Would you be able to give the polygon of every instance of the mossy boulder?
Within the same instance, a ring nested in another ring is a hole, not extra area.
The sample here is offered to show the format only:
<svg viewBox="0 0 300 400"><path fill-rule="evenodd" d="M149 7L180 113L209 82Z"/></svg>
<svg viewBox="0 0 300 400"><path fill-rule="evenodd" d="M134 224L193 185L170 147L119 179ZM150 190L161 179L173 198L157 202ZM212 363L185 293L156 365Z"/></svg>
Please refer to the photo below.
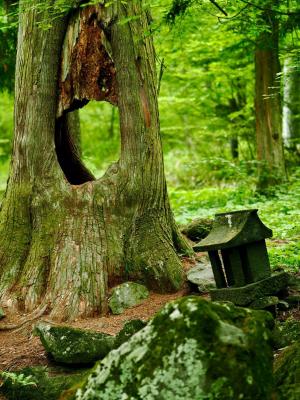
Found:
<svg viewBox="0 0 300 400"><path fill-rule="evenodd" d="M276 322L275 328L273 334L274 347L277 349L283 348L288 346L300 340L300 321L292 318L291 318L283 322Z"/></svg>
<svg viewBox="0 0 300 400"><path fill-rule="evenodd" d="M274 365L274 372L275 384L277 391L276 400L300 400L300 341L297 341L292 345L285 349L276 359Z"/></svg>
<svg viewBox="0 0 300 400"><path fill-rule="evenodd" d="M213 220L200 218L197 218L185 226L180 231L192 241L197 242L202 239L203 239L208 235L212 228L213 222Z"/></svg>
<svg viewBox="0 0 300 400"><path fill-rule="evenodd" d="M35 333L39 336L42 343L46 350L53 358L57 362L65 364L90 364L103 358L115 347L115 337L107 334L87 331L88 330L77 329L66 326L52 326L48 324L40 323L35 328Z"/></svg>
<svg viewBox="0 0 300 400"><path fill-rule="evenodd" d="M108 303L111 310L113 314L119 314L123 313L125 309L135 306L141 303L145 299L149 297L149 292L147 288L143 285L137 283L131 282L126 282L112 289L111 296Z"/></svg>
<svg viewBox="0 0 300 400"><path fill-rule="evenodd" d="M273 319L270 313L240 308L228 303L223 305L206 301L198 297L186 297L166 305L146 326L120 347L112 352L101 362L97 363L92 373L73 397L66 397L70 399L82 400L157 399L165 400L238 399L270 400L273 386L271 336L270 330L273 326Z"/></svg>
<svg viewBox="0 0 300 400"><path fill-rule="evenodd" d="M69 370L57 368L53 369L49 369L44 367L37 367L35 368L26 368L17 372L5 374L5 372L1 378L2 382L0 389L0 393L4 395L9 400L57 400L62 392L63 391L69 388L81 380L88 374L89 370Z"/></svg>

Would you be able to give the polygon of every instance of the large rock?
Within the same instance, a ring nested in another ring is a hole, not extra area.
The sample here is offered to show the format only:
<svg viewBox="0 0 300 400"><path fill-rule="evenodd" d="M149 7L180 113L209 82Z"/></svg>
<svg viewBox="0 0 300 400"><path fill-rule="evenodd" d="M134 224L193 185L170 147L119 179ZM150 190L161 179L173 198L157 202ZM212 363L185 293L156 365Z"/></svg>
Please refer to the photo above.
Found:
<svg viewBox="0 0 300 400"><path fill-rule="evenodd" d="M79 400L117 400L121 399L182 400L222 399L265 400L270 399L273 386L272 365L273 356L270 343L271 334L270 329L273 325L273 319L270 313L239 308L229 303L224 305L209 302L197 297L187 297L166 305L146 327L137 333L119 348L110 352L106 358L97 364L93 372L77 392L75 397L63 397Z"/></svg>
<svg viewBox="0 0 300 400"><path fill-rule="evenodd" d="M56 362L67 364L90 364L103 358L114 348L115 342L115 337L102 333L91 332L86 330L76 329L66 326L52 326L48 324L41 323L36 326L35 331L39 336L42 343L48 353L50 353L53 358Z"/></svg>
<svg viewBox="0 0 300 400"><path fill-rule="evenodd" d="M189 270L187 274L187 279L192 285L196 285L197 286L200 293L205 293L209 292L209 290L214 288L216 287L214 277L211 266L209 264L199 263L197 265Z"/></svg>
<svg viewBox="0 0 300 400"><path fill-rule="evenodd" d="M291 346L285 349L276 359L274 366L274 370L275 384L277 389L277 393L276 400L300 400L300 341L298 341Z"/></svg>
<svg viewBox="0 0 300 400"><path fill-rule="evenodd" d="M134 334L145 327L146 323L141 320L135 320L127 321L116 336L111 336L106 334L79 329L75 329L67 326L52 326L48 324L40 323L35 328L35 332L40 338L46 350L52 357L56 361L60 363L69 365L73 364L78 365L90 364L101 359L109 353L112 349L117 348L125 342Z"/></svg>
<svg viewBox="0 0 300 400"><path fill-rule="evenodd" d="M212 228L213 222L213 220L201 218L198 218L192 221L181 229L181 232L185 235L191 240L195 242L197 242L202 239L203 239L208 235Z"/></svg>
<svg viewBox="0 0 300 400"><path fill-rule="evenodd" d="M132 282L127 282L113 288L111 296L109 300L109 306L113 314L121 314L126 309L137 305L141 303L145 299L149 296L149 292L145 286Z"/></svg>
<svg viewBox="0 0 300 400"><path fill-rule="evenodd" d="M63 370L58 368L50 369L43 367L37 367L35 368L26 368L18 372L5 374L1 377L2 383L0 387L0 393L5 395L8 400L57 400L62 392L63 391L69 388L84 378L87 373L87 370Z"/></svg>

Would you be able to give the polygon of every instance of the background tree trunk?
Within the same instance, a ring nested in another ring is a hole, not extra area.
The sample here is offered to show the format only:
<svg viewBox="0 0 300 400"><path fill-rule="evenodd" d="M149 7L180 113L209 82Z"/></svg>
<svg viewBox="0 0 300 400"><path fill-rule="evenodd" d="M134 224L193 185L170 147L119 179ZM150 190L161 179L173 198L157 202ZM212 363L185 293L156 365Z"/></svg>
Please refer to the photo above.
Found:
<svg viewBox="0 0 300 400"><path fill-rule="evenodd" d="M284 96L283 119L283 136L286 146L293 150L300 146L300 90L299 92L300 84L300 72L296 59L294 62L291 58L286 58L284 64Z"/></svg>
<svg viewBox="0 0 300 400"><path fill-rule="evenodd" d="M112 57L116 67L117 92L121 127L121 153L119 162L111 166L103 177L96 181L85 168L73 147L74 141L73 133L64 127L69 125L64 110L68 107L77 108L86 102L85 98L70 104L58 102L58 75L61 51L67 25L66 18L55 19L49 29L41 29L37 23L48 16L48 11L38 12L34 8L40 0L33 0L29 10L23 1L25 8L20 15L16 84L15 125L14 148L9 182L0 216L0 260L1 270L0 285L1 301L6 305L20 307L27 312L37 309L46 310L52 318L63 320L106 312L108 288L124 280L140 280L156 291L170 291L179 289L183 282L182 266L176 251L190 251L189 247L180 235L170 209L166 186L160 137L155 64L152 38L147 35L148 29L147 19L140 0L123 4L119 0L109 7L98 6L91 9L91 15L98 12L97 23L92 17L84 20L78 41L89 40L88 32L101 29L101 40L111 41ZM66 158L76 160L69 170L64 163ZM105 84L113 84L103 79L101 89L106 94ZM100 60L92 57L91 66ZM85 29L87 20L93 25ZM118 23L124 18L128 18L126 23ZM83 10L77 14L87 16ZM106 33L101 27L107 26ZM103 73L107 65L98 74Z"/></svg>
<svg viewBox="0 0 300 400"><path fill-rule="evenodd" d="M280 71L280 66L278 48L278 21L274 13L270 11L265 11L262 17L263 22L267 27L260 35L256 42L255 61L256 89L255 101L257 157L260 163L259 168L259 177L258 188L262 189L285 180L286 176L282 136L282 114L280 96L280 82L278 74Z"/></svg>

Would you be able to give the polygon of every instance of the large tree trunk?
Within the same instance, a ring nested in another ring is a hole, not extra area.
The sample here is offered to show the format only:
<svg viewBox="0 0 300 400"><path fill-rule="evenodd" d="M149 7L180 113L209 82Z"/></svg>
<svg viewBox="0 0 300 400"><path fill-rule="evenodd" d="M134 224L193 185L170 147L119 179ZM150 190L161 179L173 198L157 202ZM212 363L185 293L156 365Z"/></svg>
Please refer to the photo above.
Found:
<svg viewBox="0 0 300 400"><path fill-rule="evenodd" d="M263 189L271 185L285 180L286 176L282 136L282 115L280 95L280 82L278 74L280 70L278 47L279 34L278 33L278 21L272 11L265 11L262 17L263 22L267 27L259 36L256 43L255 60L256 90L255 102L256 120L256 130L257 156L259 163L259 179L258 188ZM270 4L275 2L267 2L271 9Z"/></svg>
<svg viewBox="0 0 300 400"><path fill-rule="evenodd" d="M14 148L9 182L1 212L0 243L0 258L1 266L0 291L3 304L20 307L26 312L45 309L52 317L60 320L106 312L108 289L116 283L126 280L138 280L146 283L149 288L161 291L175 291L183 284L183 273L177 250L186 251L190 249L179 234L170 208L165 180L160 136L154 51L151 37L147 33L149 28L141 0L126 3L117 0L110 7L99 6L79 11L70 19L68 32L66 18L56 18L48 30L39 28L37 21L48 18L47 11L38 12L32 7L21 12L17 61ZM95 180L81 162L66 113L84 105L91 97L118 103L120 113L121 145L120 160L109 168L101 179ZM85 43L92 50L87 60L82 61L81 50ZM59 86L58 79L61 50L65 35L63 58ZM68 42L74 35L74 26L77 30L75 43ZM105 51L110 45L112 54L109 60ZM103 65L99 68L99 60L103 60ZM40 0L32 0L33 6ZM87 77L96 71L98 75ZM58 97L58 86L61 92Z"/></svg>

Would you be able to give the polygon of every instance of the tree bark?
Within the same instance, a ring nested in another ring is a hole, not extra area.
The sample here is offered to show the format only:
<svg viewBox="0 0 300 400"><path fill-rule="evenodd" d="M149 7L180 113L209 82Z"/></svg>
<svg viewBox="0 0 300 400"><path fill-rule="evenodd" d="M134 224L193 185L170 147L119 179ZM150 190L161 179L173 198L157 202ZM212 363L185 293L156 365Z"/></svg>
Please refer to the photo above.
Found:
<svg viewBox="0 0 300 400"><path fill-rule="evenodd" d="M256 43L255 60L256 92L255 101L256 123L257 158L259 162L259 177L258 188L263 189L280 182L286 179L285 162L284 158L282 134L282 114L280 94L280 79L278 75L280 71L280 67L278 47L279 36L278 29L278 21L272 11L265 11L262 17L262 21L267 27L259 36Z"/></svg>
<svg viewBox="0 0 300 400"><path fill-rule="evenodd" d="M291 58L286 58L284 64L284 96L283 119L283 135L284 141L286 146L292 150L296 150L300 145L300 95L299 91L300 83L300 72L297 68L297 63L295 59L294 63ZM300 147L298 151L300 152Z"/></svg>
<svg viewBox="0 0 300 400"><path fill-rule="evenodd" d="M178 290L183 282L183 271L177 251L186 252L191 250L179 233L170 208L165 179L160 135L154 50L152 40L147 34L149 28L141 0L126 3L118 0L108 7L98 6L78 11L82 30L74 42L83 46L90 36L101 38L103 47L111 46L111 61L99 47L80 66L76 51L67 52L66 39L70 38L70 30L66 31L68 21L66 17L56 18L49 29L40 29L38 22L49 17L48 11L38 12L32 7L21 12L20 19L17 61L14 147L9 181L0 216L0 291L2 304L30 312L37 309L45 309L52 319L65 320L106 312L108 291L114 284L127 280L139 280L152 289L164 292ZM120 160L109 168L101 179L95 180L85 168L73 147L74 139L70 130L66 129L68 112L82 106L95 95L117 104L120 112L121 150ZM99 56L103 60L97 76L89 77L91 85L99 84L100 91L94 86L91 91L81 84L82 67L86 73L94 70L92 66L99 62ZM63 42L63 54L71 54L67 68L76 65L78 69L64 76L66 64L59 65ZM85 27L88 20L94 26ZM34 7L40 0L32 0ZM102 77L108 70L110 76ZM71 27L75 26L71 16ZM100 30L100 35L96 34L96 28ZM68 80L69 86L62 87ZM115 77L110 73L116 71Z"/></svg>

